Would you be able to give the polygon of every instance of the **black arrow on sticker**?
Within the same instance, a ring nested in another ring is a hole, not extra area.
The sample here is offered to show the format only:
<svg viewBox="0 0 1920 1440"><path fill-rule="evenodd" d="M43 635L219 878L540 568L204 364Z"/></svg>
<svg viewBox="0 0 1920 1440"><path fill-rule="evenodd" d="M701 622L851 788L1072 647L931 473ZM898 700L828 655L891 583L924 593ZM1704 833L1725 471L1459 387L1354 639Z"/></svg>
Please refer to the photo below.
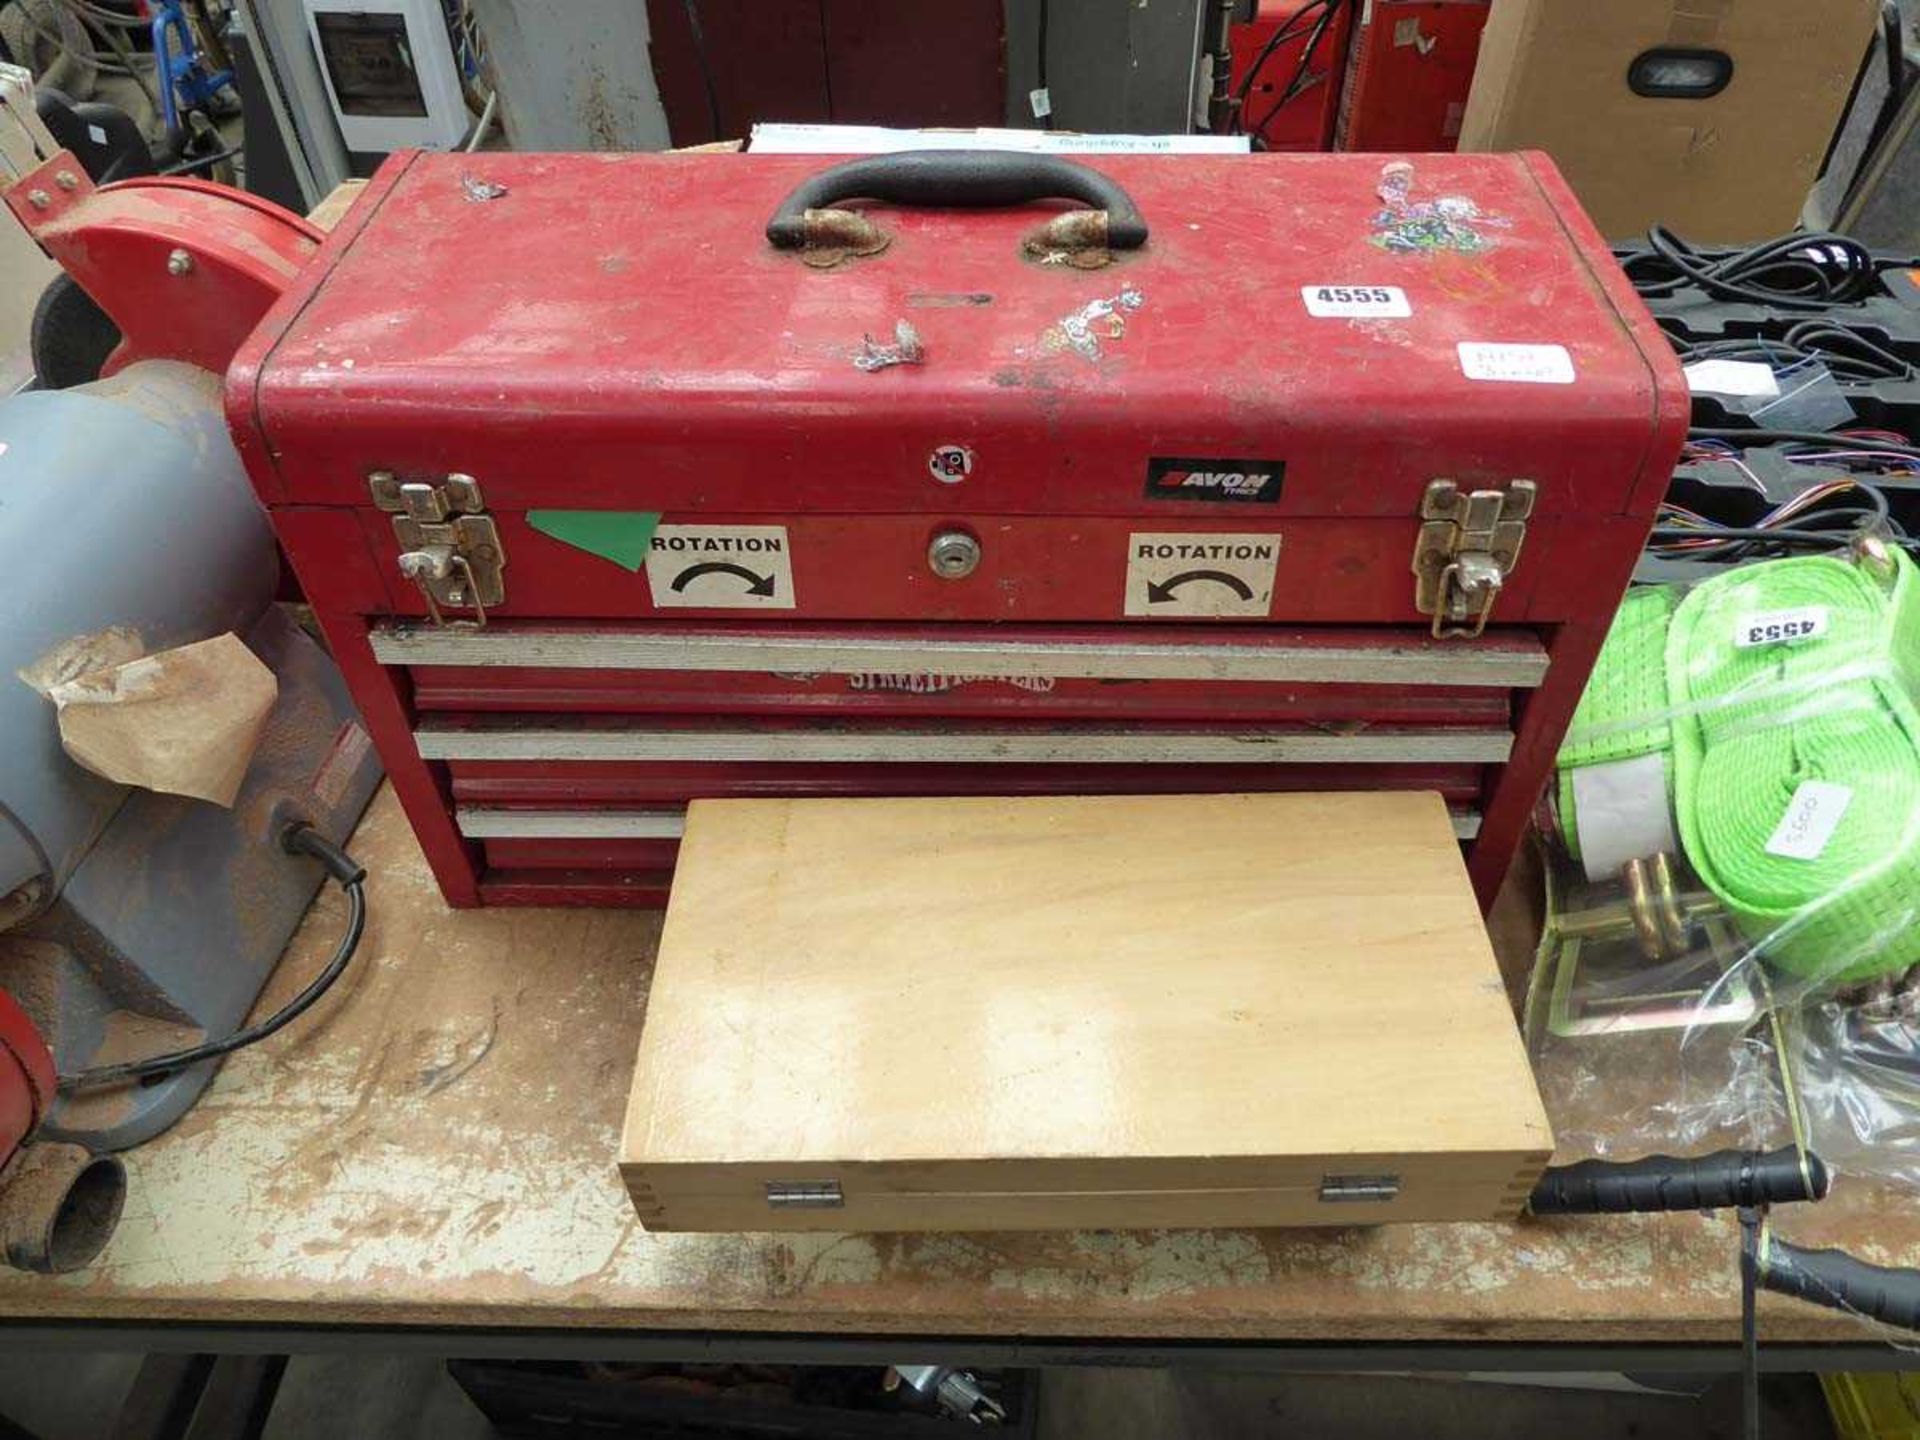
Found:
<svg viewBox="0 0 1920 1440"><path fill-rule="evenodd" d="M675 577L670 587L674 592L683 592L693 580L708 574L733 574L749 582L746 593L757 596L769 597L775 595L776 575L761 576L747 568L728 562L703 562L687 569Z"/></svg>
<svg viewBox="0 0 1920 1440"><path fill-rule="evenodd" d="M1195 581L1213 581L1234 590L1243 601L1252 602L1254 595L1250 587L1237 576L1216 570L1194 570L1175 575L1160 583L1148 583L1147 592L1148 603L1162 603L1175 599L1174 591L1182 585Z"/></svg>

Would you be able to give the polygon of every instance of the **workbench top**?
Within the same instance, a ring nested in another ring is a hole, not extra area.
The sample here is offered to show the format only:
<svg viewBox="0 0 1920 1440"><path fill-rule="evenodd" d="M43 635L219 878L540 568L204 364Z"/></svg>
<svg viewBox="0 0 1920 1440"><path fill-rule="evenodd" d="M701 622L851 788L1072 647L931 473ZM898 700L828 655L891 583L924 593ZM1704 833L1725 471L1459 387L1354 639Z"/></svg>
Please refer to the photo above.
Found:
<svg viewBox="0 0 1920 1440"><path fill-rule="evenodd" d="M1736 1227L1731 1217L1639 1217L1329 1230L885 1236L645 1234L639 1227L614 1162L660 923L654 914L610 911L450 910L442 903L391 792L381 791L352 846L370 872L371 923L360 954L333 994L287 1031L231 1059L200 1104L172 1131L127 1156L131 1188L121 1229L89 1273L53 1279L0 1270L0 1318L571 1327L1156 1338L1636 1342L1730 1340L1737 1332ZM1878 1263L1920 1264L1920 1216L1849 1183L1824 1205L1778 1216L1782 1234L1803 1244L1841 1244ZM297 938L260 1009L278 1006L325 961L345 908L330 886ZM1843 1317L1762 1297L1769 1338L1861 1340L1868 1334Z"/></svg>

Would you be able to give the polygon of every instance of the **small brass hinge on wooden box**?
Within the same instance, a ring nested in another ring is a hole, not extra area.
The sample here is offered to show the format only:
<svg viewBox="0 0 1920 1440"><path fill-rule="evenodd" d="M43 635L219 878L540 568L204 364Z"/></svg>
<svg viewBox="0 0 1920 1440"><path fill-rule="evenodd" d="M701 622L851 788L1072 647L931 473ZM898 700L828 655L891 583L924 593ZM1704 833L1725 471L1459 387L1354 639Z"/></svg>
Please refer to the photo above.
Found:
<svg viewBox="0 0 1920 1440"><path fill-rule="evenodd" d="M764 1186L768 1206L775 1209L818 1209L839 1208L844 1205L844 1198L839 1181L812 1181L808 1182L769 1182Z"/></svg>
<svg viewBox="0 0 1920 1440"><path fill-rule="evenodd" d="M478 482L469 475L451 474L438 482L404 480L389 471L369 475L369 489L376 508L394 514L393 527L401 552L397 560L402 574L419 588L434 625L446 625L446 611L472 610L474 624L485 625L487 609L503 603L505 558L494 519L486 514Z"/></svg>
<svg viewBox="0 0 1920 1440"><path fill-rule="evenodd" d="M1436 638L1472 638L1482 634L1504 582L1517 563L1537 493L1535 481L1512 480L1504 490L1484 489L1463 492L1452 480L1435 480L1426 487L1421 504L1421 526L1411 567L1416 580L1416 608L1432 617L1432 632Z"/></svg>
<svg viewBox="0 0 1920 1440"><path fill-rule="evenodd" d="M1385 1203L1396 1199L1400 1192L1400 1177L1395 1174L1382 1174L1356 1175L1325 1175L1318 1190L1321 1203Z"/></svg>

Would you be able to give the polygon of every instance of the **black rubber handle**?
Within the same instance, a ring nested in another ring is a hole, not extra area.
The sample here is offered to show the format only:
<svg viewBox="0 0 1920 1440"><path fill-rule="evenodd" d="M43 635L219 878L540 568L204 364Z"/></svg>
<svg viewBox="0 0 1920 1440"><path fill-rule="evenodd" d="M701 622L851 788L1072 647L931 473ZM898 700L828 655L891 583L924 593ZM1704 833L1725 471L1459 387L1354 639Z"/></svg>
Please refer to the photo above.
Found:
<svg viewBox="0 0 1920 1440"><path fill-rule="evenodd" d="M1588 1161L1548 1170L1537 1185L1529 1203L1534 1214L1626 1213L1731 1208L1822 1199L1828 1190L1828 1171L1816 1155L1790 1147L1770 1152L1726 1151L1692 1159L1657 1156L1631 1162Z"/></svg>
<svg viewBox="0 0 1920 1440"><path fill-rule="evenodd" d="M778 207L766 227L767 238L777 249L801 249L806 243L805 213L857 198L925 208L980 208L1015 206L1053 197L1077 200L1107 213L1107 247L1124 250L1141 248L1148 238L1148 226L1126 190L1100 172L1059 156L992 150L926 150L899 152L851 160L818 172L795 188Z"/></svg>
<svg viewBox="0 0 1920 1440"><path fill-rule="evenodd" d="M1762 1288L1825 1307L1855 1313L1900 1328L1920 1331L1920 1270L1876 1267L1837 1250L1807 1250L1776 1240L1769 1233L1758 1258L1758 1281Z"/></svg>

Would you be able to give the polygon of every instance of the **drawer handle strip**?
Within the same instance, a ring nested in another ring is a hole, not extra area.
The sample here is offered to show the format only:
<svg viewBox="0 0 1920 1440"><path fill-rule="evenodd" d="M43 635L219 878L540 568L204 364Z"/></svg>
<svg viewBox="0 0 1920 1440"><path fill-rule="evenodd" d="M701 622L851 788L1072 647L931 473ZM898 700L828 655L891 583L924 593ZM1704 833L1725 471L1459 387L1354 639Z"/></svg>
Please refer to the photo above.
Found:
<svg viewBox="0 0 1920 1440"><path fill-rule="evenodd" d="M975 675L1146 680L1194 680L1533 688L1543 683L1548 659L1541 649L1455 646L1273 645L831 638L705 633L588 632L490 627L479 631L388 624L371 632L375 658L391 665L794 673Z"/></svg>
<svg viewBox="0 0 1920 1440"><path fill-rule="evenodd" d="M472 839L680 839L685 832L685 813L677 810L625 811L549 811L472 807L462 807L456 812L461 834ZM1482 820L1477 810L1451 810L1450 817L1456 838L1466 841L1477 837Z"/></svg>
<svg viewBox="0 0 1920 1440"><path fill-rule="evenodd" d="M629 811L552 811L460 806L455 815L462 835L472 839L680 839L684 834L686 819L684 809Z"/></svg>
<svg viewBox="0 0 1920 1440"><path fill-rule="evenodd" d="M427 760L516 761L745 761L847 763L1143 763L1152 764L1349 762L1354 763L1503 763L1508 757L1513 737L1505 730L1397 730L1379 728L1347 735L1290 731L1159 731L1097 729L1054 731L976 729L959 731L865 729L831 731L701 728L651 729L598 729L517 725L451 725L430 720L414 732L420 755Z"/></svg>

